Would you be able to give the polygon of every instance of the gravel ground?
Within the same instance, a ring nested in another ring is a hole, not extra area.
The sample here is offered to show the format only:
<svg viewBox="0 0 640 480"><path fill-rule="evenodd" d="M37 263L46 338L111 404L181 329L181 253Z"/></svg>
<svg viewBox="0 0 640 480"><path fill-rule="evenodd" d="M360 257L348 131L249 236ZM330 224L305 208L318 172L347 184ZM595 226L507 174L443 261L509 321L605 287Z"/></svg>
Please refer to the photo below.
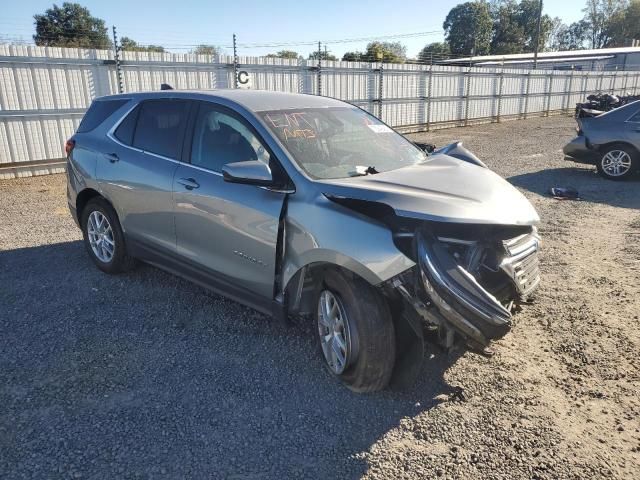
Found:
<svg viewBox="0 0 640 480"><path fill-rule="evenodd" d="M640 178L618 184L599 179L590 168L564 162L560 149L572 136L573 119L557 117L445 130L413 137L441 144L458 137L493 168L524 192L541 214L543 283L537 301L518 315L516 328L495 346L496 355L489 359L467 352L443 353L433 348L425 360L420 381L408 391L357 395L340 386L323 370L310 325L299 323L286 330L259 314L146 265L119 277L100 273L85 255L79 233L66 209L64 175L0 181L0 478L217 478L240 479L297 478L475 478L498 479L543 478L640 478L640 187ZM574 186L582 193L582 201L556 201L546 194L550 186ZM454 387L462 387L467 401L451 400Z"/></svg>

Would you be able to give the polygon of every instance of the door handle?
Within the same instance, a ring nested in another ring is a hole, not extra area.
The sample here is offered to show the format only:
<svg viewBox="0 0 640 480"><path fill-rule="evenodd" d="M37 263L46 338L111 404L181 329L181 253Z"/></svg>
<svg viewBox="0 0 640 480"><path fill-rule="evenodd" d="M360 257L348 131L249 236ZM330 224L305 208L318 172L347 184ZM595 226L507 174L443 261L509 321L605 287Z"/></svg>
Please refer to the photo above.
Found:
<svg viewBox="0 0 640 480"><path fill-rule="evenodd" d="M104 154L105 158L107 158L108 159L110 163L115 163L119 161L119 158L117 154L113 153L108 153L110 154Z"/></svg>
<svg viewBox="0 0 640 480"><path fill-rule="evenodd" d="M178 183L184 186L187 190L191 190L199 188L199 184L195 179L191 178L181 178L177 180Z"/></svg>

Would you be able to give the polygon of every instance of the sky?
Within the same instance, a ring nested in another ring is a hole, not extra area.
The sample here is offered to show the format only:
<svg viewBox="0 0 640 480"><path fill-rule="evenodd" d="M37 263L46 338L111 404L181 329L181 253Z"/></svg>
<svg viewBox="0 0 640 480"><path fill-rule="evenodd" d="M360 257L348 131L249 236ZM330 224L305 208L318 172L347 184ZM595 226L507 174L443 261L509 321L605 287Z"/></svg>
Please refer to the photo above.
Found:
<svg viewBox="0 0 640 480"><path fill-rule="evenodd" d="M316 46L318 41L326 41L328 50L340 58L345 51L364 50L368 41L376 37L410 34L418 34L410 37L387 39L391 41L400 41L407 46L408 57L415 57L423 46L431 42L443 40L442 23L451 8L461 2L454 0L429 1L421 0L384 1L378 0L321 0L313 2L306 0L272 2L252 0L184 0L180 2L164 0L76 0L96 16L105 20L107 26L116 25L119 36L127 36L143 44L159 44L174 52L186 52L199 44L211 44L223 47L223 53L232 53L232 34L237 34L238 55L264 55L283 49L294 50L306 57ZM50 0L0 0L0 41L20 39L31 43L34 31L33 14L42 13L54 3ZM581 19L585 0L547 0L544 4L544 13L562 18L566 24Z"/></svg>

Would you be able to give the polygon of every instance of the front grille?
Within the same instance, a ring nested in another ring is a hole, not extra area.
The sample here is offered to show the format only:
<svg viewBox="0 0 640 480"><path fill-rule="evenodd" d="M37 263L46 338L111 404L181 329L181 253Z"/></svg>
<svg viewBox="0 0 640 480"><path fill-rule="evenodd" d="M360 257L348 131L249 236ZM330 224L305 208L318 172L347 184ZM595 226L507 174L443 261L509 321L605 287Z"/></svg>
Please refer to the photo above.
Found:
<svg viewBox="0 0 640 480"><path fill-rule="evenodd" d="M525 299L533 292L540 282L540 275L538 254L539 246L539 238L534 234L525 234L510 240L502 241L508 255L503 261L501 266L510 276L520 297Z"/></svg>

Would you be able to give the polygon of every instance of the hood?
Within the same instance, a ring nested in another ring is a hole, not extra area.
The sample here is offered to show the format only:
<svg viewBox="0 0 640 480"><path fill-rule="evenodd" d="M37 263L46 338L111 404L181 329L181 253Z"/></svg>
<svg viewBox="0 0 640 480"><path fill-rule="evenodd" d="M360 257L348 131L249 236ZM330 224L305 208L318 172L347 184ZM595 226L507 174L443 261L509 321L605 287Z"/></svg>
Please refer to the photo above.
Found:
<svg viewBox="0 0 640 480"><path fill-rule="evenodd" d="M514 187L505 180L490 170L446 155L432 155L427 162L418 165L372 175L342 179L336 179L317 181L324 195L378 202L388 205L400 216L435 221L459 223L515 225L533 225L539 222L539 216L528 200Z"/></svg>

